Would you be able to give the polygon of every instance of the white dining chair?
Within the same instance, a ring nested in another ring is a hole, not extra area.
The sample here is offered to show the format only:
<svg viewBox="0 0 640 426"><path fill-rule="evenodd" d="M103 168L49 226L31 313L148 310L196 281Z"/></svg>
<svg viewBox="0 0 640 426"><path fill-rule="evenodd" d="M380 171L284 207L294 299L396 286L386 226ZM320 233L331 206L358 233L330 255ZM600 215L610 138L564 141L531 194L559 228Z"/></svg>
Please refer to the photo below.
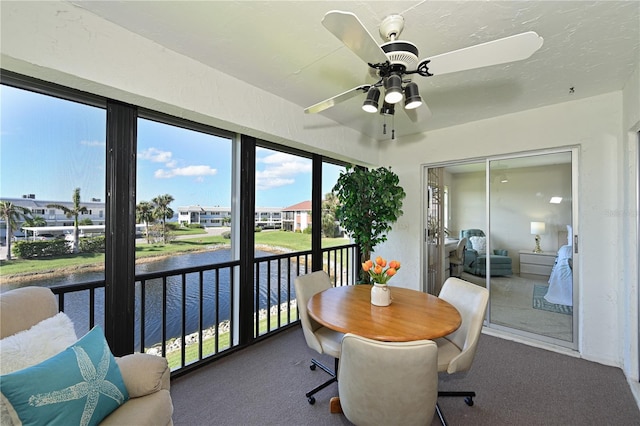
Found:
<svg viewBox="0 0 640 426"><path fill-rule="evenodd" d="M297 307L305 339L308 346L320 354L327 354L334 357L334 369L332 370L317 360L312 358L311 362L310 369L314 370L319 367L330 375L331 378L305 394L310 404L315 404L315 399L314 394L328 386L332 383L337 381L337 373L339 360L341 352L341 344L344 334L330 329L323 326L309 316L307 309L307 303L312 296L317 293L332 287L331 281L329 275L323 271L317 271L312 273L296 277L294 284L296 295Z"/></svg>
<svg viewBox="0 0 640 426"><path fill-rule="evenodd" d="M372 425L424 425L431 424L436 407L438 383L437 362L437 346L432 340L423 340L404 342L386 342L369 339L349 333L342 340L342 352L338 377L339 401L342 411L347 419L354 424L361 426Z"/></svg>
<svg viewBox="0 0 640 426"><path fill-rule="evenodd" d="M435 340L438 347L438 371L450 374L458 372L468 371L472 366L486 313L489 296L489 291L484 287L453 277L446 280L440 292L439 297L453 305L459 312L462 318L461 326L454 332L444 337ZM439 391L438 397L464 397L467 405L472 406L476 393L472 391ZM442 411L438 405L436 409L443 424L447 424Z"/></svg>

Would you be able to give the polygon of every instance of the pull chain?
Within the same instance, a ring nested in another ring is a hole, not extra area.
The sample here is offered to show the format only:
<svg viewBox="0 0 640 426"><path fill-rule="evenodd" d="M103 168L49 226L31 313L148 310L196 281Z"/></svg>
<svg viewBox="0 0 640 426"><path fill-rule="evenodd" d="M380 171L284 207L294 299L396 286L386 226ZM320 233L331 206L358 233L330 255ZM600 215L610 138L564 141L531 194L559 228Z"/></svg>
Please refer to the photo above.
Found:
<svg viewBox="0 0 640 426"><path fill-rule="evenodd" d="M395 140L395 115L393 115L392 118L392 135L391 140Z"/></svg>

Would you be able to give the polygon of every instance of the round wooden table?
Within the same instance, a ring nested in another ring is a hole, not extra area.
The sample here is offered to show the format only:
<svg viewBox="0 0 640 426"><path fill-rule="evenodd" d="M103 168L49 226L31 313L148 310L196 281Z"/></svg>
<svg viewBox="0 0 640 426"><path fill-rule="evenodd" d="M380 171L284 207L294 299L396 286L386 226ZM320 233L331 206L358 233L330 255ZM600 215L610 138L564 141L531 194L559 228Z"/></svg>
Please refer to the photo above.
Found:
<svg viewBox="0 0 640 426"><path fill-rule="evenodd" d="M390 287L392 303L384 308L370 304L371 285L349 285L351 286L334 287L316 294L310 298L307 307L310 316L325 327L344 333L351 333L372 339L383 341L410 341L427 339L431 340L448 335L460 327L462 317L454 306L435 296L414 290L397 287Z"/></svg>

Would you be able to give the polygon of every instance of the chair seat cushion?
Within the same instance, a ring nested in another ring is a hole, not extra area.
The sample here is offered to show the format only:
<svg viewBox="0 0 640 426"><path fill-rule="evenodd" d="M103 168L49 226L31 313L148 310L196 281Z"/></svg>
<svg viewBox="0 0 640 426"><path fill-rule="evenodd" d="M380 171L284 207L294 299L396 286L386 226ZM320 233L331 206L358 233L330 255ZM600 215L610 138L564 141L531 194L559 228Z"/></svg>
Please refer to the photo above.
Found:
<svg viewBox="0 0 640 426"><path fill-rule="evenodd" d="M323 352L335 358L340 358L341 351L342 341L344 334L324 327L320 327L315 333L322 346Z"/></svg>
<svg viewBox="0 0 640 426"><path fill-rule="evenodd" d="M437 345L438 349L438 372L446 372L451 361L453 359L461 353L461 349L454 344L446 338L439 338L434 340Z"/></svg>

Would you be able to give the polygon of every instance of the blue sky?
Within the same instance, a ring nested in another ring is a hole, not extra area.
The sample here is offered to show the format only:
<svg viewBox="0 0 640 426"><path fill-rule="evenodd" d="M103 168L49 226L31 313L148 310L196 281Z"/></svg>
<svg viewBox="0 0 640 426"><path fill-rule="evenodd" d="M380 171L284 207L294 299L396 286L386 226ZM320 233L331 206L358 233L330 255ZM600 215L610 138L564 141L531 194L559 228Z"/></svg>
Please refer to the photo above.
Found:
<svg viewBox="0 0 640 426"><path fill-rule="evenodd" d="M74 188L80 187L83 202L96 197L104 201L105 173L105 130L106 114L104 110L0 85L0 197L20 197L24 194L36 194L36 199L61 201L70 200ZM231 143L227 139L141 119L138 126L137 201L148 201L160 194L171 194L175 200L171 205L174 210L181 206L192 205L229 207L231 200ZM286 207L311 198L311 160L265 149L258 148L256 156L256 207ZM323 194L330 191L338 176L340 167L324 165Z"/></svg>

